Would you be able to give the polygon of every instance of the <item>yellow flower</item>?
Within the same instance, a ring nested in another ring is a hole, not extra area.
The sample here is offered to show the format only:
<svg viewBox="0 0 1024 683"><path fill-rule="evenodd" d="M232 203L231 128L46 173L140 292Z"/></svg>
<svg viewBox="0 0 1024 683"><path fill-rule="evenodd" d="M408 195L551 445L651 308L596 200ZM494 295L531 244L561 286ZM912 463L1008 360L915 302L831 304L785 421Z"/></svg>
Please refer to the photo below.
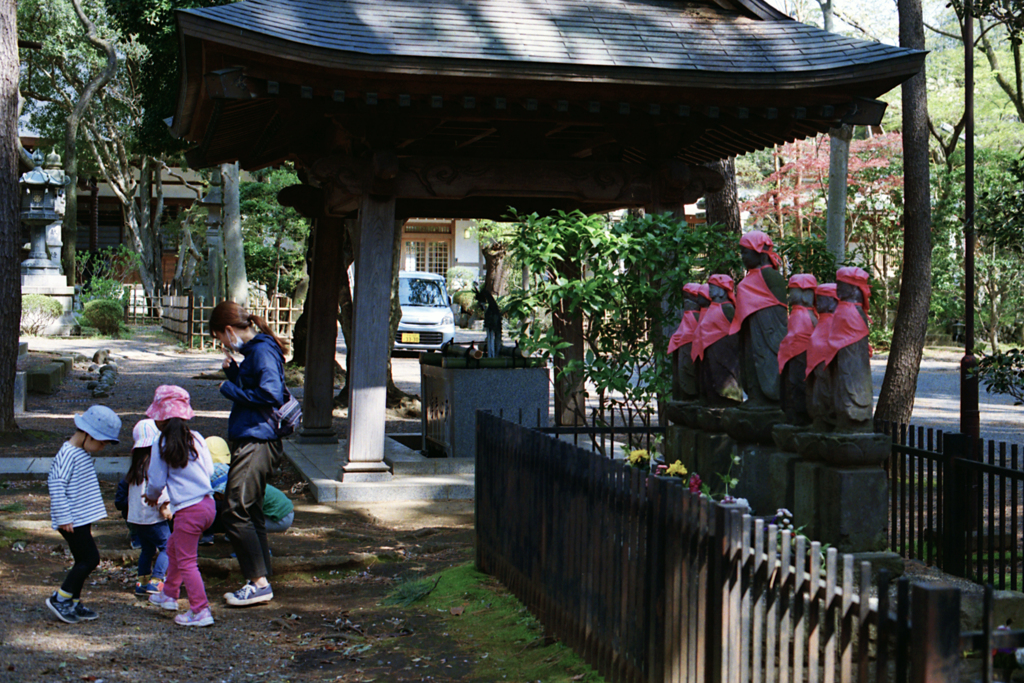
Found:
<svg viewBox="0 0 1024 683"><path fill-rule="evenodd" d="M666 474L670 476L685 477L688 473L687 469L680 460L678 460L668 466Z"/></svg>
<svg viewBox="0 0 1024 683"><path fill-rule="evenodd" d="M630 464L636 466L649 461L649 455L647 450L643 449L630 451L628 458Z"/></svg>

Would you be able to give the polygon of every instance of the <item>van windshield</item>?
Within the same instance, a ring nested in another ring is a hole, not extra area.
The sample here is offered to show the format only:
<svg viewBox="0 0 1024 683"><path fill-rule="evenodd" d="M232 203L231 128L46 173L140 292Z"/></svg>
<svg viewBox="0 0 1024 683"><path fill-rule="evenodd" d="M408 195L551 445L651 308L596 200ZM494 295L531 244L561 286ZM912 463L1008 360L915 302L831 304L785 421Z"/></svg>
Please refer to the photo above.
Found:
<svg viewBox="0 0 1024 683"><path fill-rule="evenodd" d="M440 282L432 280L416 278L400 278L399 285L399 297L401 306L416 306L447 307L448 303Z"/></svg>

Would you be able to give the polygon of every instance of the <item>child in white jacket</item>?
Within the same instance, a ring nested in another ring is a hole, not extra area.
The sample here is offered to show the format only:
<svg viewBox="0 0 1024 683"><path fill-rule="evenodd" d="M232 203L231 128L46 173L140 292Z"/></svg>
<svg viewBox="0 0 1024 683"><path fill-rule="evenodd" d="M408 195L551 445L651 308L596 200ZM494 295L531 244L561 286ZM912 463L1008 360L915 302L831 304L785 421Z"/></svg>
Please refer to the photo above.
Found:
<svg viewBox="0 0 1024 683"><path fill-rule="evenodd" d="M153 444L148 473L148 481L144 499L149 506L158 507L162 489L166 488L174 518L174 529L167 544L168 570L162 591L151 595L148 601L169 610L177 610L177 601L183 583L187 591L190 608L188 612L175 616L175 623L186 626L210 626L214 621L197 563L199 538L215 517L215 507L210 480L213 468L211 457L203 438L199 433L189 429L187 422L194 416L188 392L178 386L164 385L157 388L153 402L146 413L161 431L161 437Z"/></svg>
<svg viewBox="0 0 1024 683"><path fill-rule="evenodd" d="M168 564L166 548L171 532L169 521L172 516L169 509L169 499L166 491L161 492L156 508L144 503L143 496L148 486L147 478L153 445L162 434L153 420L147 418L138 422L133 429L134 444L131 463L125 479L128 484L128 512L127 521L132 524L141 546L137 568L137 579L134 592L136 596L147 597L162 590Z"/></svg>

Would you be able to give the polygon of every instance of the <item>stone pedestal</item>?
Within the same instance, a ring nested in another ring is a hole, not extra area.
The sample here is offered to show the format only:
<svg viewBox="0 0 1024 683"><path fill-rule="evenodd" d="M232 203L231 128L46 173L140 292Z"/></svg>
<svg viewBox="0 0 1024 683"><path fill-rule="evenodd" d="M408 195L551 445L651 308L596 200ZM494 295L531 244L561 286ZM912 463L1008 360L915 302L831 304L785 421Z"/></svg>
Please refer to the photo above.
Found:
<svg viewBox="0 0 1024 683"><path fill-rule="evenodd" d="M732 467L732 475L738 479L734 492L735 496L747 499L754 512L759 515L769 515L782 506L784 491L775 490L770 484L770 475L772 456L776 449L754 444L737 444L735 451L741 461Z"/></svg>
<svg viewBox="0 0 1024 683"><path fill-rule="evenodd" d="M801 462L799 456L794 453L775 450L768 455L768 469L767 486L772 492L772 507L764 511L765 515L779 508L785 508L794 512L795 502L795 492L797 485L797 479L795 469L797 463Z"/></svg>
<svg viewBox="0 0 1024 683"><path fill-rule="evenodd" d="M66 336L74 333L78 326L73 314L74 288L68 286L66 277L61 273L60 262L60 220L47 225L36 223L29 223L32 248L28 258L21 263L21 295L40 294L56 299L62 305L63 313L58 320L43 331L43 335L58 336Z"/></svg>
<svg viewBox="0 0 1024 683"><path fill-rule="evenodd" d="M665 445L665 461L668 465L680 460L689 472L700 472L697 468L697 445L698 431L679 424L671 424L666 428Z"/></svg>
<svg viewBox="0 0 1024 683"><path fill-rule="evenodd" d="M733 408L724 409L723 420L723 428L731 437L740 442L747 443L754 443L767 446L773 446L772 431L775 426L785 421L785 416L781 409L776 407L756 408L740 406Z"/></svg>
<svg viewBox="0 0 1024 683"><path fill-rule="evenodd" d="M802 533L812 539L820 541L819 528L819 506L820 496L819 475L824 466L819 463L802 460L796 460L793 464L793 505L790 509L794 516L794 525L798 528L802 527Z"/></svg>
<svg viewBox="0 0 1024 683"><path fill-rule="evenodd" d="M841 553L874 551L885 551L888 517L888 480L885 472L877 467L857 468L839 468L822 465L818 474L819 532L812 537L836 547Z"/></svg>
<svg viewBox="0 0 1024 683"><path fill-rule="evenodd" d="M731 466L733 456L736 452L736 442L730 437L724 434L698 431L696 435L696 447L695 470L713 491L719 491L721 487L717 475L720 474L724 476Z"/></svg>
<svg viewBox="0 0 1024 683"><path fill-rule="evenodd" d="M476 411L483 410L528 427L547 427L549 423L549 376L547 368L477 368L471 369L447 368L421 364L422 418L424 449L428 454L444 457L476 458Z"/></svg>
<svg viewBox="0 0 1024 683"><path fill-rule="evenodd" d="M824 461L832 465L843 467L879 466L890 457L892 445L891 438L880 434L833 432L799 432L792 435L793 444L800 456L808 460Z"/></svg>

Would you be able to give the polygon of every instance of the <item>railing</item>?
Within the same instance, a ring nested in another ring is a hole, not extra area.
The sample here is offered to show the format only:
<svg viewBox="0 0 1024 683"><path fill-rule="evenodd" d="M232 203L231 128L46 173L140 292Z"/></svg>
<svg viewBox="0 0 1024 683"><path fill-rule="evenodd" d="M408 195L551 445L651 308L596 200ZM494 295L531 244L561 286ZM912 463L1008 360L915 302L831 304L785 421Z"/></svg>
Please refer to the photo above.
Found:
<svg viewBox="0 0 1024 683"><path fill-rule="evenodd" d="M885 572L881 573L876 600L872 598L870 565L779 530L776 526L689 492L680 481L656 477L488 414L478 412L476 474L476 564L497 577L525 603L552 636L562 639L609 681L793 682L844 681L938 681L957 680L962 643L996 642L982 634L959 634L959 593L955 589L914 586L902 578L892 601Z"/></svg>
<svg viewBox="0 0 1024 683"><path fill-rule="evenodd" d="M124 287L125 293L125 323L132 325L151 325L160 324L161 320L159 313L159 301L147 296L143 288L139 285L128 285Z"/></svg>
<svg viewBox="0 0 1024 683"><path fill-rule="evenodd" d="M880 425L880 431L893 437L893 454L886 466L890 484L889 546L904 556L939 566L943 571L970 579L980 584L991 583L1001 589L1020 590L1024 582L1024 552L1021 547L1024 515L1024 473L1018 446L994 441L974 442L963 435L889 423Z"/></svg>
<svg viewBox="0 0 1024 683"><path fill-rule="evenodd" d="M162 328L190 349L197 348L201 350L213 345L213 341L209 335L207 324L214 305L206 305L203 298L190 293L184 295L164 295L161 302L163 311ZM271 300L263 299L251 299L246 306L248 311L263 318L278 337L290 342L296 321L301 313L301 308L294 308L291 299L281 294Z"/></svg>

